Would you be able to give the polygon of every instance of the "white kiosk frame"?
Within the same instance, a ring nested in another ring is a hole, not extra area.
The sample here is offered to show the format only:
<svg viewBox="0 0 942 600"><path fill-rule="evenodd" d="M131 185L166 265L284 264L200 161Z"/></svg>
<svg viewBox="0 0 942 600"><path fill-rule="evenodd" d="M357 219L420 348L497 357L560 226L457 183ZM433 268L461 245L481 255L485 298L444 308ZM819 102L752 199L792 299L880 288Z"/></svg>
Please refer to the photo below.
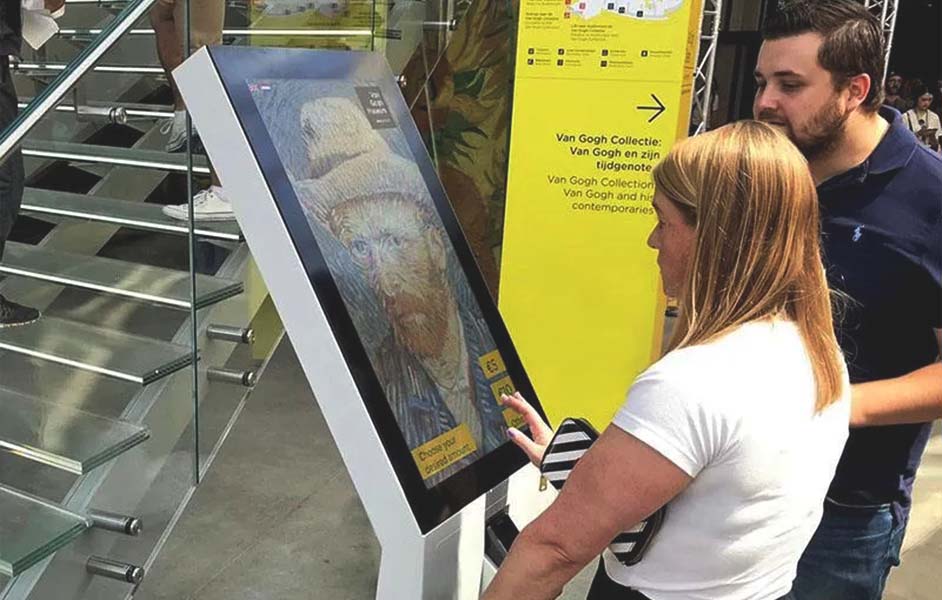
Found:
<svg viewBox="0 0 942 600"><path fill-rule="evenodd" d="M203 48L173 73L206 149L232 203L238 221L285 326L304 371L335 440L381 546L382 554L376 597L383 600L477 598L494 569L482 569L485 543L485 491L428 532L423 533L371 417L296 248L209 49ZM509 496L535 495L537 471L528 467L520 480L510 486ZM229 48L224 51L287 52L282 50L243 49ZM286 51L308 53L314 61L320 51ZM511 469L508 476L526 462L524 458ZM507 493L493 500L503 501ZM383 60L377 54L371 60Z"/></svg>

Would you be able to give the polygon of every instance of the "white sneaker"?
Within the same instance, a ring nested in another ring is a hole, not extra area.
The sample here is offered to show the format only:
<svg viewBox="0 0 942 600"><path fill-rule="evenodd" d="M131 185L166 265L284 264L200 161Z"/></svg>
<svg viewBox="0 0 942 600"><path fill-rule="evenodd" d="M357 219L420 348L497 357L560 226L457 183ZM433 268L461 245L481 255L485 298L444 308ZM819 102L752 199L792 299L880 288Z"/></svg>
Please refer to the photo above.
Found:
<svg viewBox="0 0 942 600"><path fill-rule="evenodd" d="M160 133L164 135L170 135L165 147L166 152L174 153L182 151L186 145L186 110L175 110L173 117L165 120L160 129Z"/></svg>
<svg viewBox="0 0 942 600"><path fill-rule="evenodd" d="M194 221L212 221L235 220L231 205L225 196L222 187L212 186L193 195L193 203ZM163 214L175 219L186 221L188 217L188 203L178 205L167 205L162 208Z"/></svg>

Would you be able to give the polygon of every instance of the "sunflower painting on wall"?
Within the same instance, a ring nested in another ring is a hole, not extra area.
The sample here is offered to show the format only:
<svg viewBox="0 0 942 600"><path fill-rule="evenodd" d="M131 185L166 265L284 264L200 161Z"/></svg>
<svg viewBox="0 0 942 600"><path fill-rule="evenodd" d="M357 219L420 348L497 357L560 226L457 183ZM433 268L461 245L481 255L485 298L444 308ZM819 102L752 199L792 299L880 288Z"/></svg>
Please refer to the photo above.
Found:
<svg viewBox="0 0 942 600"><path fill-rule="evenodd" d="M429 78L423 76L427 61L420 50L405 69L406 82L427 82L423 89L406 90L407 99L417 97L412 110L413 117L438 168L438 172L493 296L497 296L507 174L516 6L508 0L477 0L470 3L441 56L433 66Z"/></svg>

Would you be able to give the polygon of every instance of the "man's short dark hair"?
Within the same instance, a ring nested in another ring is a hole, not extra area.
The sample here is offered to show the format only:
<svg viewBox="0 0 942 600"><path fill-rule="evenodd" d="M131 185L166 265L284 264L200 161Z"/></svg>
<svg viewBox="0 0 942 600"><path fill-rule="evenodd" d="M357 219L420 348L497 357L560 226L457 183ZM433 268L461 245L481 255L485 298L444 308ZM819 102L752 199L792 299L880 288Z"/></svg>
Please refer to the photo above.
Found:
<svg viewBox="0 0 942 600"><path fill-rule="evenodd" d="M863 74L870 75L871 88L861 107L870 112L877 112L883 101L882 80L885 68L884 38L879 21L862 4L848 0L787 0L778 3L778 8L773 7L764 23L762 35L764 40L775 40L815 32L825 38L818 53L818 62L831 74L836 88L841 90L846 88L851 78Z"/></svg>

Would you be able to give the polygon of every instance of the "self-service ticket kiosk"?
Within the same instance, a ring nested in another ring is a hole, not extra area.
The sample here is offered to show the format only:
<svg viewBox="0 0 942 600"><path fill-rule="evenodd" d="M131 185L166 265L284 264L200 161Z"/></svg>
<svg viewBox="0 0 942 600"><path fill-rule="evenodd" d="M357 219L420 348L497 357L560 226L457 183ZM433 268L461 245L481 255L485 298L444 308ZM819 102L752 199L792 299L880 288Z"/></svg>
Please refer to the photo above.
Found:
<svg viewBox="0 0 942 600"><path fill-rule="evenodd" d="M536 494L536 473L505 435L508 426L524 427L520 416L501 405L500 394L519 390L538 406L534 391L483 280L395 80L381 55L349 52L221 47L200 49L173 74L231 204L382 547L377 597L390 600L478 598L483 580L508 546L515 529L502 506L486 506L486 493L500 486L503 500L511 476L510 506L531 504L524 496ZM485 559L486 538L492 561Z"/></svg>

